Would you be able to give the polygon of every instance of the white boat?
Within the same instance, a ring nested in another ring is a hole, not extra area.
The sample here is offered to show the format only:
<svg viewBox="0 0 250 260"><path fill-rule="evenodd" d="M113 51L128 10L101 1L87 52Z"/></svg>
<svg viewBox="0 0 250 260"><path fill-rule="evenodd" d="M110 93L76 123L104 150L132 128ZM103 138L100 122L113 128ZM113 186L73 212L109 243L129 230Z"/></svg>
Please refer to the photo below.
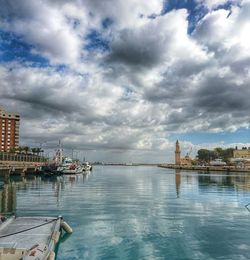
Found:
<svg viewBox="0 0 250 260"><path fill-rule="evenodd" d="M68 158L66 157L63 161L61 165L57 167L57 171L62 173L65 174L72 174L81 173L83 171L82 167L73 162L74 161L70 158Z"/></svg>
<svg viewBox="0 0 250 260"><path fill-rule="evenodd" d="M209 164L212 166L226 166L227 165L226 162L222 161L222 159L216 159L212 161L211 160Z"/></svg>
<svg viewBox="0 0 250 260"><path fill-rule="evenodd" d="M91 171L92 169L92 165L88 162L86 161L82 163L83 172L84 171Z"/></svg>
<svg viewBox="0 0 250 260"><path fill-rule="evenodd" d="M68 233L72 233L72 230L66 222L60 217L55 218L51 217L17 217L13 216L8 219L0 224L0 259L11 260L51 260L55 259L55 255L54 251L55 247L59 240L60 236L61 229L63 229Z"/></svg>

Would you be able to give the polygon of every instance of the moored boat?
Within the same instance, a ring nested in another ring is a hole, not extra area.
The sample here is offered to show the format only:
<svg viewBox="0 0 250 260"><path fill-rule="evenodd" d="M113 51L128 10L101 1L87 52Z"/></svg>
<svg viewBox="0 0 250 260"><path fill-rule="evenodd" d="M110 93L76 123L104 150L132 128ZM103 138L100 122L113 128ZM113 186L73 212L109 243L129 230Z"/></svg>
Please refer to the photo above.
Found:
<svg viewBox="0 0 250 260"><path fill-rule="evenodd" d="M55 259L55 255L54 251L55 247L59 240L62 229L68 233L72 233L73 231L65 221L60 216L56 218L50 217L17 217L13 216L6 220L0 224L0 259L13 260L51 260Z"/></svg>
<svg viewBox="0 0 250 260"><path fill-rule="evenodd" d="M71 158L65 158L60 166L57 167L57 172L59 172L63 174L72 174L81 173L82 171L82 167L81 167L75 163L73 161Z"/></svg>
<svg viewBox="0 0 250 260"><path fill-rule="evenodd" d="M49 165L43 165L45 166L40 166L36 172L36 174L46 177L52 177L60 175L61 173L58 171L53 167Z"/></svg>
<svg viewBox="0 0 250 260"><path fill-rule="evenodd" d="M214 166L226 166L226 162L222 161L222 159L216 159L212 161L210 161L209 165Z"/></svg>
<svg viewBox="0 0 250 260"><path fill-rule="evenodd" d="M86 161L82 163L83 172L84 171L91 171L92 169L92 165L88 162Z"/></svg>

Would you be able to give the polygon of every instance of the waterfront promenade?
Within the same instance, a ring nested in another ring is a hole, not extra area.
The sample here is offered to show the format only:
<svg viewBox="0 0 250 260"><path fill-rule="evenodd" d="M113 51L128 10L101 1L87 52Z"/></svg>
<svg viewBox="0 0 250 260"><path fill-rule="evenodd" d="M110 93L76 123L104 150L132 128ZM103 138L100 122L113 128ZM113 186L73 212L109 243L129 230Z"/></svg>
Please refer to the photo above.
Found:
<svg viewBox="0 0 250 260"><path fill-rule="evenodd" d="M1 161L0 164L0 175L3 174L5 174L7 172L11 173L15 173L19 174L25 172L32 172L36 170L37 168L38 167L44 164L45 163L39 162L21 162L5 161Z"/></svg>
<svg viewBox="0 0 250 260"><path fill-rule="evenodd" d="M45 158L41 156L25 154L0 153L0 175L7 176L5 175L17 174L24 175L27 173L36 171L37 168L42 165L46 162Z"/></svg>
<svg viewBox="0 0 250 260"><path fill-rule="evenodd" d="M159 164L158 167L170 169L178 169L194 171L198 171L207 172L213 171L230 172L238 172L240 173L245 172L250 173L250 168L238 168L234 166L189 166L183 165L167 164Z"/></svg>

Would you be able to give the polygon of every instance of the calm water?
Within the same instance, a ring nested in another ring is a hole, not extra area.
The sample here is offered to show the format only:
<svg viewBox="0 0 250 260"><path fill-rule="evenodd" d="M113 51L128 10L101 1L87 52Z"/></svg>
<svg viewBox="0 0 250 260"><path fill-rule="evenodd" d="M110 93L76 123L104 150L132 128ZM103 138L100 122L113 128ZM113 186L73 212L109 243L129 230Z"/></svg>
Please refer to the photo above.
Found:
<svg viewBox="0 0 250 260"><path fill-rule="evenodd" d="M95 167L90 175L66 176L53 180L43 180L30 177L24 183L17 178L13 186L1 191L1 209L5 212L14 210L17 215L63 215L65 219L74 229L74 234L62 237L58 250L57 259L183 259L250 259L250 213L245 209L244 205L250 202L250 175L202 174L191 172L176 173L172 170L162 169L155 167Z"/></svg>

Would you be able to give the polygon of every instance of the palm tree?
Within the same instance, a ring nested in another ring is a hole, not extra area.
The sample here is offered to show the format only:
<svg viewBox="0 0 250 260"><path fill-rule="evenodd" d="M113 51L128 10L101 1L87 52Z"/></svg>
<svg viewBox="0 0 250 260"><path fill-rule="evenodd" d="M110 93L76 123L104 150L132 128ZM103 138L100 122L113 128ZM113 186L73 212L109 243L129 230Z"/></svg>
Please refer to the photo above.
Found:
<svg viewBox="0 0 250 260"><path fill-rule="evenodd" d="M23 147L21 146L18 147L18 152L21 153L23 151Z"/></svg>
<svg viewBox="0 0 250 260"><path fill-rule="evenodd" d="M37 149L39 148L31 148L31 150L34 155L37 154Z"/></svg>
<svg viewBox="0 0 250 260"><path fill-rule="evenodd" d="M18 150L14 147L10 148L10 151L8 152L12 153L16 153L16 150Z"/></svg>
<svg viewBox="0 0 250 260"><path fill-rule="evenodd" d="M39 155L41 155L39 154L43 152L42 148L37 148L37 154Z"/></svg>
<svg viewBox="0 0 250 260"><path fill-rule="evenodd" d="M27 146L24 146L23 149L25 152L25 154L29 154L28 153L30 150L31 149Z"/></svg>

